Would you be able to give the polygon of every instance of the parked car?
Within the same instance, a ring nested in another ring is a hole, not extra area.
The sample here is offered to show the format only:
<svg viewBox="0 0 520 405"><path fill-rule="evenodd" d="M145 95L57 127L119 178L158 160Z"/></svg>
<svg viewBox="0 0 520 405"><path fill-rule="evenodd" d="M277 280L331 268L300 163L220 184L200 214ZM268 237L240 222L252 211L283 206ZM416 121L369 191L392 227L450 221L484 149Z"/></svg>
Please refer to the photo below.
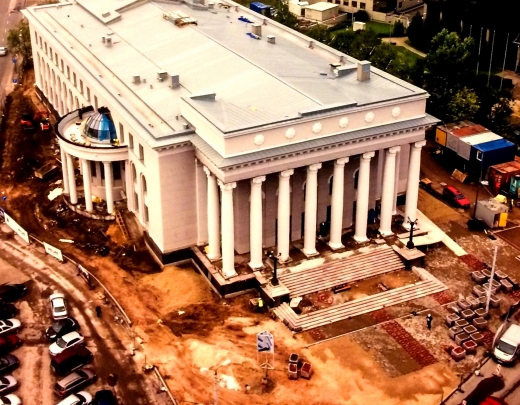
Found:
<svg viewBox="0 0 520 405"><path fill-rule="evenodd" d="M460 208L466 209L470 207L470 201L466 198L464 196L458 189L449 185L443 188L443 196L451 203L457 207Z"/></svg>
<svg viewBox="0 0 520 405"><path fill-rule="evenodd" d="M101 390L96 392L94 398L93 405L117 405L117 400L114 394L111 390Z"/></svg>
<svg viewBox="0 0 520 405"><path fill-rule="evenodd" d="M0 377L0 395L5 395L15 390L18 384L17 380L12 376L8 375L9 376Z"/></svg>
<svg viewBox="0 0 520 405"><path fill-rule="evenodd" d="M27 287L23 284L4 284L0 286L0 302L13 302L26 295L28 291Z"/></svg>
<svg viewBox="0 0 520 405"><path fill-rule="evenodd" d="M77 370L55 383L55 393L60 397L64 397L72 393L77 392L83 388L97 381L97 376L93 369L84 367Z"/></svg>
<svg viewBox="0 0 520 405"><path fill-rule="evenodd" d="M9 372L16 369L19 365L19 361L17 357L13 355L9 354L2 357L0 357L0 375L4 375Z"/></svg>
<svg viewBox="0 0 520 405"><path fill-rule="evenodd" d="M75 370L92 362L93 360L93 355L85 346L74 346L51 358L51 368L54 374L62 376L69 374Z"/></svg>
<svg viewBox="0 0 520 405"><path fill-rule="evenodd" d="M0 396L0 405L22 405L22 401L21 400L18 396L11 394L4 396Z"/></svg>
<svg viewBox="0 0 520 405"><path fill-rule="evenodd" d="M12 318L14 319L9 319L0 321L0 335L14 334L14 333L18 332L21 328L21 322L17 319Z"/></svg>
<svg viewBox="0 0 520 405"><path fill-rule="evenodd" d="M59 293L55 293L49 297L51 308L53 319L57 320L67 318L68 313L67 309L67 305L65 299L64 294Z"/></svg>
<svg viewBox="0 0 520 405"><path fill-rule="evenodd" d="M60 402L59 403L58 405L88 405L92 403L92 395L85 391L81 391L79 392L71 395L66 398Z"/></svg>
<svg viewBox="0 0 520 405"><path fill-rule="evenodd" d="M75 331L79 329L79 324L76 319L70 317L58 320L46 330L45 334L47 339L52 342L53 342L58 338L70 332Z"/></svg>
<svg viewBox="0 0 520 405"><path fill-rule="evenodd" d="M13 318L18 314L18 310L13 304L7 303L5 303L0 306L0 320L9 319L9 318Z"/></svg>
<svg viewBox="0 0 520 405"><path fill-rule="evenodd" d="M71 332L66 334L59 338L55 342L50 345L49 350L52 357L62 352L67 349L77 345L81 345L84 344L84 337L78 332Z"/></svg>
<svg viewBox="0 0 520 405"><path fill-rule="evenodd" d="M0 56L6 56L8 51L6 47L0 47Z"/></svg>
<svg viewBox="0 0 520 405"><path fill-rule="evenodd" d="M0 337L0 355L2 354L6 354L15 349L21 346L22 342L20 338L18 336L14 335L5 335L7 336Z"/></svg>

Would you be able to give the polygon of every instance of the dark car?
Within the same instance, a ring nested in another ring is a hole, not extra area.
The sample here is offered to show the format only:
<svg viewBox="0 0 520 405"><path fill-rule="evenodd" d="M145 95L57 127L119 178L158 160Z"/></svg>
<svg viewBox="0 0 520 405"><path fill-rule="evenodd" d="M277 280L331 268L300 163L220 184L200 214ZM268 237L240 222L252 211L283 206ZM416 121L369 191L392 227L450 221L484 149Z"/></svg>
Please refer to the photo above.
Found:
<svg viewBox="0 0 520 405"><path fill-rule="evenodd" d="M470 201L466 198L464 196L458 189L449 185L443 188L443 196L450 202L457 207L460 208L466 209L470 207Z"/></svg>
<svg viewBox="0 0 520 405"><path fill-rule="evenodd" d="M75 331L79 329L79 324L76 319L70 317L62 319L58 320L46 330L45 335L49 341L54 342L57 338L61 337L67 333Z"/></svg>
<svg viewBox="0 0 520 405"><path fill-rule="evenodd" d="M3 375L19 367L19 361L17 357L9 354L2 357L0 357L0 375Z"/></svg>
<svg viewBox="0 0 520 405"><path fill-rule="evenodd" d="M6 335L8 336L4 336L0 337L0 355L2 354L6 354L15 349L21 346L22 342L20 338L18 336L14 335Z"/></svg>
<svg viewBox="0 0 520 405"><path fill-rule="evenodd" d="M13 318L18 314L18 310L13 304L5 303L1 305L0 306L0 320L3 320Z"/></svg>
<svg viewBox="0 0 520 405"><path fill-rule="evenodd" d="M27 287L23 284L4 284L0 286L0 302L13 302L26 295L28 291Z"/></svg>
<svg viewBox="0 0 520 405"><path fill-rule="evenodd" d="M93 404L94 405L117 405L117 401L115 396L113 392L110 390L101 390L96 392L94 397Z"/></svg>
<svg viewBox="0 0 520 405"><path fill-rule="evenodd" d="M65 397L65 396L78 391L87 386L97 381L97 377L98 378L93 369L89 368L81 368L68 375L62 379L55 383L55 393L60 397Z"/></svg>
<svg viewBox="0 0 520 405"><path fill-rule="evenodd" d="M93 355L85 346L74 346L51 358L51 369L56 375L63 376L69 374L75 370L88 364L93 361Z"/></svg>

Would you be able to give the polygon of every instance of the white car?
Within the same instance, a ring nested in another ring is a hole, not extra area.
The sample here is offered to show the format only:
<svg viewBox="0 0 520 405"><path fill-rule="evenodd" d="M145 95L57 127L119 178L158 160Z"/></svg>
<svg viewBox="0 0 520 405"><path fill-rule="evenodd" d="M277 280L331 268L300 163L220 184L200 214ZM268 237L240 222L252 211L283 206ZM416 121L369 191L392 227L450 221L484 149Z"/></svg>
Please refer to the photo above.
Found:
<svg viewBox="0 0 520 405"><path fill-rule="evenodd" d="M21 400L18 396L11 394L4 396L0 396L0 405L22 405L22 401Z"/></svg>
<svg viewBox="0 0 520 405"><path fill-rule="evenodd" d="M91 404L92 400L92 396L88 392L82 391L79 392L71 395L66 398L57 404L60 405L87 405Z"/></svg>
<svg viewBox="0 0 520 405"><path fill-rule="evenodd" d="M64 335L56 340L57 341L50 345L49 350L51 356L55 356L58 354L71 347L85 343L84 342L84 337L78 332L74 331Z"/></svg>
<svg viewBox="0 0 520 405"><path fill-rule="evenodd" d="M5 47L0 47L0 56L6 56L7 54L7 48Z"/></svg>
<svg viewBox="0 0 520 405"><path fill-rule="evenodd" d="M67 318L68 315L67 306L65 299L64 294L59 293L55 293L49 297L51 308L53 319L57 320Z"/></svg>
<svg viewBox="0 0 520 405"><path fill-rule="evenodd" d="M0 377L0 395L7 394L15 390L18 384L16 379L12 376L8 375L6 376Z"/></svg>
<svg viewBox="0 0 520 405"><path fill-rule="evenodd" d="M17 319L7 319L5 320L1 320L0 323L0 335L12 334L18 332L21 328L21 322Z"/></svg>

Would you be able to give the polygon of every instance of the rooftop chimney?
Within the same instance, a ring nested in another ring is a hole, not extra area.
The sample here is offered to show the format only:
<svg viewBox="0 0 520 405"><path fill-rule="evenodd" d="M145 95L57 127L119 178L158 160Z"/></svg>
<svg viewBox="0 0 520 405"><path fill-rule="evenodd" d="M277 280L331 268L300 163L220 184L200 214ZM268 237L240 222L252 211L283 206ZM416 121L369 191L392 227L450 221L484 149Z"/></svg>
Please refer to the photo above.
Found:
<svg viewBox="0 0 520 405"><path fill-rule="evenodd" d="M140 75L133 75L133 83L135 84L139 84L141 82Z"/></svg>
<svg viewBox="0 0 520 405"><path fill-rule="evenodd" d="M176 88L180 86L179 74L175 74L171 76L171 86L172 88Z"/></svg>
<svg viewBox="0 0 520 405"><path fill-rule="evenodd" d="M371 65L369 61L359 61L357 67L357 80L361 82L365 81L370 79L370 65Z"/></svg>
<svg viewBox="0 0 520 405"><path fill-rule="evenodd" d="M276 40L276 37L272 35L269 35L267 38L268 43L275 44Z"/></svg>
<svg viewBox="0 0 520 405"><path fill-rule="evenodd" d="M263 36L262 35L262 25L260 24L253 24L251 28L251 32L259 37Z"/></svg>

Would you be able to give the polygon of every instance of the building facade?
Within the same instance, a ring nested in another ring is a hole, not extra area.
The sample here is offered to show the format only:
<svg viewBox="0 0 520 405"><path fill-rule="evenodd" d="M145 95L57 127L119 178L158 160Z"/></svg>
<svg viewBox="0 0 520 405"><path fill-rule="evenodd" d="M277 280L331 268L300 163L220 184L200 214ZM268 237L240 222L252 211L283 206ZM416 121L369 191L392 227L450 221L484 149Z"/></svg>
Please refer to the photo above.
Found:
<svg viewBox="0 0 520 405"><path fill-rule="evenodd" d="M222 275L234 277L234 255L249 253L251 268L262 267L264 248L275 246L282 260L289 260L291 244L299 240L307 257L316 254L316 236L320 223L330 224L329 247L339 249L344 230L353 226L355 241L367 241L367 222L372 209L379 213L381 234L389 235L398 196L406 194L406 216L415 220L421 153L426 131L436 120L425 113L427 92L319 43L231 2L223 6L188 2L106 1L83 0L75 2L28 8L24 13L30 25L37 86L61 116L56 129L60 145L65 195L71 204L80 204L85 212L93 212L93 196L105 200L108 213L112 214L123 200L144 228L150 249L165 264L172 253L197 245L206 245L209 260L222 260ZM78 170L83 178L79 193L75 178Z"/></svg>

